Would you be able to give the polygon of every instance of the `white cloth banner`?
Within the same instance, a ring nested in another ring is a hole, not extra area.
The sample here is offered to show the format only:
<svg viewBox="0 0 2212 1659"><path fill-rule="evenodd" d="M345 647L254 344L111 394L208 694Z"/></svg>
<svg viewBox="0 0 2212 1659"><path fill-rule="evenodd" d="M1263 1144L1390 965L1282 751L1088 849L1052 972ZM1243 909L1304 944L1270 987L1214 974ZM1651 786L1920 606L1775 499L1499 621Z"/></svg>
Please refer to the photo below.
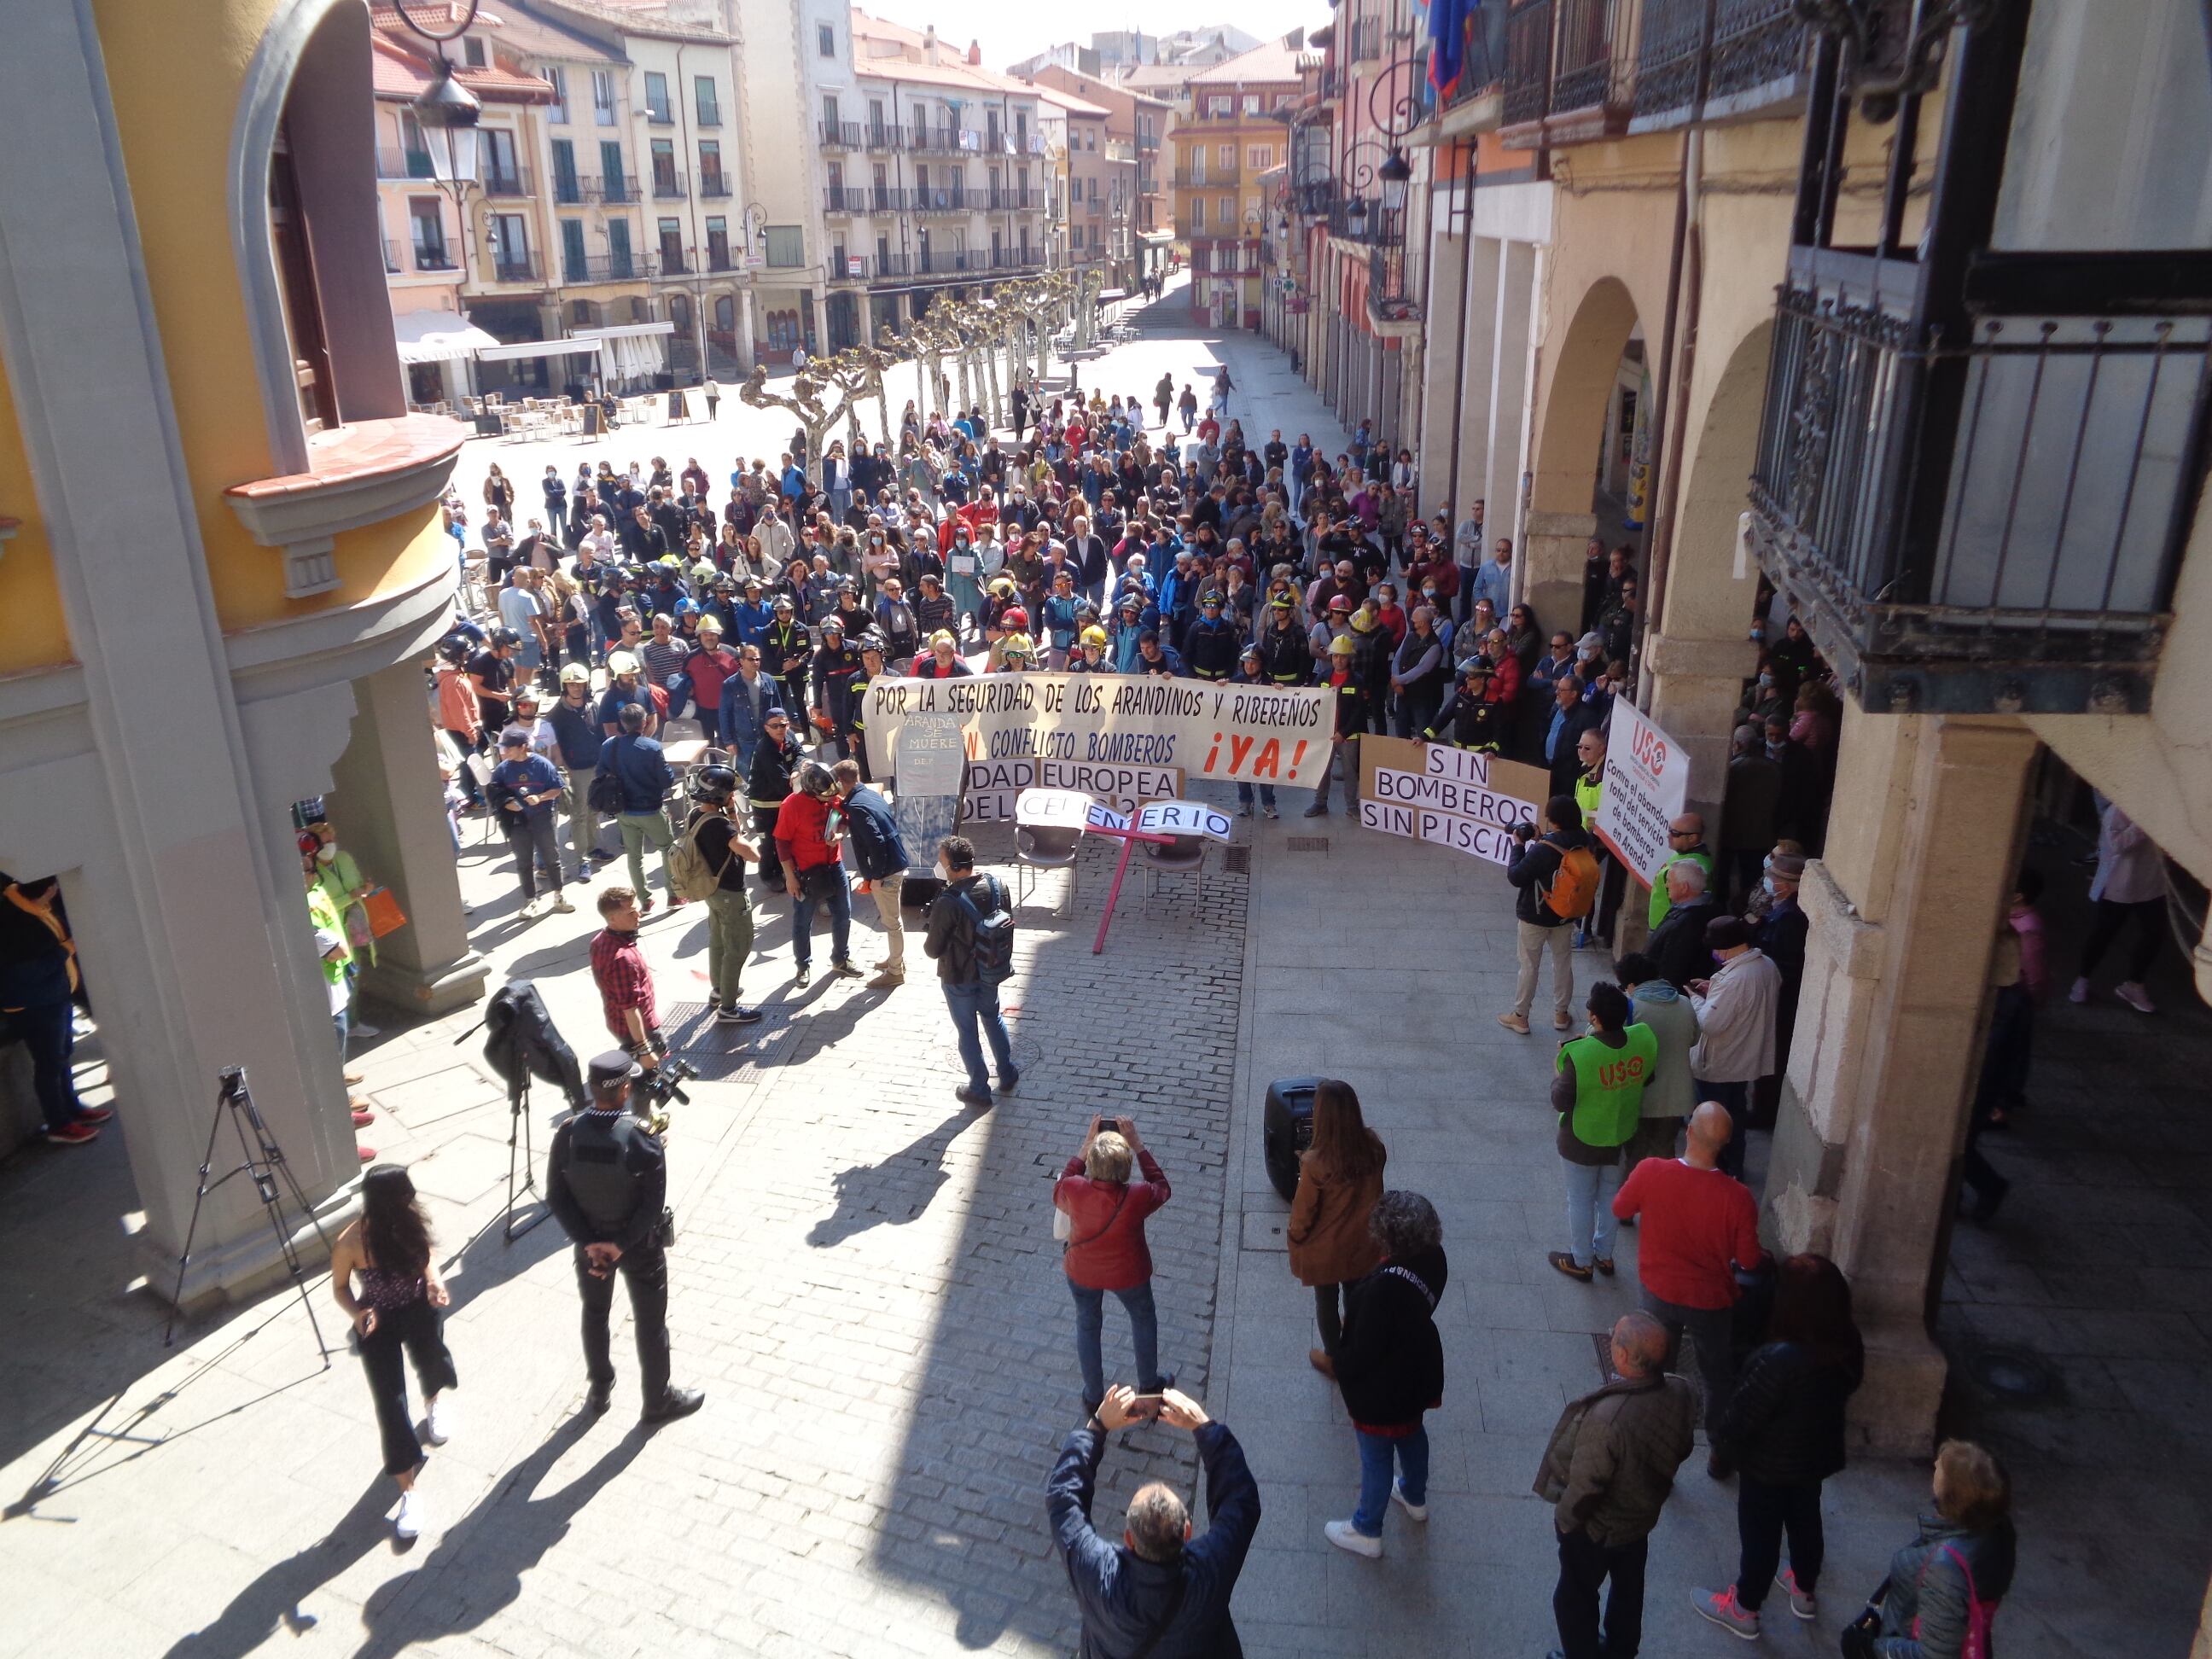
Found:
<svg viewBox="0 0 2212 1659"><path fill-rule="evenodd" d="M1133 676L1000 673L950 679L881 678L869 683L865 717L871 767L880 775L890 775L896 734L909 714L948 713L961 718L971 760L1034 759L1183 769L1189 775L1216 780L1267 782L1279 787L1317 787L1331 754L1334 694L1332 690L1231 685L1187 679Z"/></svg>
<svg viewBox="0 0 2212 1659"><path fill-rule="evenodd" d="M968 762L961 814L964 823L1019 821L1018 801L1026 793L1036 790L1073 792L1103 802L1124 813L1133 812L1143 801L1180 797L1186 781L1182 769L1097 764L1048 760L1019 760ZM900 789L907 787L902 775Z"/></svg>
<svg viewBox="0 0 2212 1659"><path fill-rule="evenodd" d="M1649 887L1670 848L1667 829L1670 821L1685 811L1689 763L1682 748L1623 697L1613 699L1602 793L1593 825L1596 836Z"/></svg>
<svg viewBox="0 0 2212 1659"><path fill-rule="evenodd" d="M1389 834L1424 840L1501 866L1507 863L1513 846L1509 827L1453 812L1370 798L1360 800L1359 811L1362 827Z"/></svg>
<svg viewBox="0 0 2212 1659"><path fill-rule="evenodd" d="M1029 827L1076 828L1148 836L1201 836L1227 843L1234 839L1234 823L1226 814L1201 803L1185 800L1152 801L1131 814L1120 812L1078 791L1033 788L1023 791L1016 807L1016 821Z"/></svg>

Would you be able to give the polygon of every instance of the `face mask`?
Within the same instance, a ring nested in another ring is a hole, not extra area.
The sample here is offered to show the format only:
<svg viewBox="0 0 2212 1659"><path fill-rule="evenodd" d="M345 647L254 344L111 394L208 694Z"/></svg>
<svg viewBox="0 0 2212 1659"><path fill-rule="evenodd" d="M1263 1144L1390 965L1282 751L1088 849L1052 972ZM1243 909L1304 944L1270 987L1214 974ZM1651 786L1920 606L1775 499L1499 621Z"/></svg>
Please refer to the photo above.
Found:
<svg viewBox="0 0 2212 1659"><path fill-rule="evenodd" d="M1769 672L1761 672L1758 677L1758 684L1760 689L1765 690L1771 688L1774 683L1772 675Z"/></svg>
<svg viewBox="0 0 2212 1659"><path fill-rule="evenodd" d="M1760 887L1762 892L1770 897L1774 896L1775 891L1773 881L1771 876L1762 877Z"/></svg>
<svg viewBox="0 0 2212 1659"><path fill-rule="evenodd" d="M318 849L315 855L318 861L325 864L334 863L339 849L334 842L321 845Z"/></svg>

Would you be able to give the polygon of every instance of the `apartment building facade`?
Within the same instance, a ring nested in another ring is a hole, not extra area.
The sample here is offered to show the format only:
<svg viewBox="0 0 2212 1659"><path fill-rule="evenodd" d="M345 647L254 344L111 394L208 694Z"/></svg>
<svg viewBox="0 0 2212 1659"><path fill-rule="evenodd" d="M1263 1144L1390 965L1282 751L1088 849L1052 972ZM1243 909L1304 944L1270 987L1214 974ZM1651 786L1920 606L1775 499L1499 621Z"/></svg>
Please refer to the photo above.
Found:
<svg viewBox="0 0 2212 1659"><path fill-rule="evenodd" d="M1044 64L1026 78L1104 109L1109 160L1127 173L1130 206L1127 257L1132 268L1115 276L1118 285L1164 272L1174 242L1172 202L1165 189L1164 138L1172 118L1173 104L1115 82L1085 75L1057 64Z"/></svg>
<svg viewBox="0 0 2212 1659"><path fill-rule="evenodd" d="M724 30L644 8L612 11L544 0L520 0L479 17L447 51L485 108L473 137L474 167L456 180L443 132L424 132L407 105L434 68L434 52L392 11L379 10L379 159L389 226L408 231L392 279L395 308L421 309L417 250L452 259L448 291L477 336L402 343L416 355L470 349L478 386L573 390L602 378L629 386L738 374L753 356L752 278L765 264L761 238L746 234L733 37ZM458 392L461 361L448 354L436 368L410 367L415 391ZM570 344L581 331L613 343L597 352Z"/></svg>
<svg viewBox="0 0 2212 1659"><path fill-rule="evenodd" d="M1104 287L1118 286L1131 267L1127 241L1133 202L1133 151L1117 154L1109 134L1107 110L1073 95L1041 87L1036 91L1047 157L1054 163L1052 209L1056 261L1077 267L1097 266L1104 273Z"/></svg>
<svg viewBox="0 0 2212 1659"><path fill-rule="evenodd" d="M1287 145L1288 116L1300 97L1303 34L1293 34L1196 72L1189 77L1190 116L1171 132L1176 227L1190 256L1192 306L1218 328L1259 328L1261 316L1262 249L1267 224L1264 176L1283 163Z"/></svg>

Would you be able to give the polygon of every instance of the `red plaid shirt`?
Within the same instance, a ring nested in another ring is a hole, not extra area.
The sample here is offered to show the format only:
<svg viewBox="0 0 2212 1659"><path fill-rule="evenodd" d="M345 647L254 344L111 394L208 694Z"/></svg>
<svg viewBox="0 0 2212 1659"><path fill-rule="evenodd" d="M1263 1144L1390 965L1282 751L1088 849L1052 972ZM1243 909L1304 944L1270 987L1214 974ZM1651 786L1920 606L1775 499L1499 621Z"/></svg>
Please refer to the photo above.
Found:
<svg viewBox="0 0 2212 1659"><path fill-rule="evenodd" d="M605 928L592 938L590 952L592 975L602 997L607 1028L623 1044L633 1040L625 1016L626 1010L638 1009L648 1032L657 1028L657 1013L651 972L634 934L626 937Z"/></svg>

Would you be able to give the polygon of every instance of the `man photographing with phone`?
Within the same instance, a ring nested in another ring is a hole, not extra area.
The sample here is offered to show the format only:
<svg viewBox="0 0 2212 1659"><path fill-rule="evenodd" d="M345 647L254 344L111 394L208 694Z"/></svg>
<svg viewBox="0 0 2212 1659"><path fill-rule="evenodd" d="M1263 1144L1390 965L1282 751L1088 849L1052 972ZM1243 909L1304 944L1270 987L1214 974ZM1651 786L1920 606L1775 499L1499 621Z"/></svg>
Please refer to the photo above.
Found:
<svg viewBox="0 0 2212 1659"><path fill-rule="evenodd" d="M1261 1516L1259 1492L1235 1437L1188 1396L1170 1388L1161 1392L1157 1408L1144 1405L1131 1388L1120 1384L1107 1391L1095 1414L1066 1437L1048 1486L1048 1512L1084 1619L1079 1659L1183 1659L1241 1651L1228 1608ZM1208 1532L1196 1538L1187 1505L1175 1489L1156 1481L1141 1488L1129 1504L1121 1544L1110 1544L1094 1528L1089 1514L1107 1433L1143 1421L1156 1421L1191 1431L1207 1476Z"/></svg>

